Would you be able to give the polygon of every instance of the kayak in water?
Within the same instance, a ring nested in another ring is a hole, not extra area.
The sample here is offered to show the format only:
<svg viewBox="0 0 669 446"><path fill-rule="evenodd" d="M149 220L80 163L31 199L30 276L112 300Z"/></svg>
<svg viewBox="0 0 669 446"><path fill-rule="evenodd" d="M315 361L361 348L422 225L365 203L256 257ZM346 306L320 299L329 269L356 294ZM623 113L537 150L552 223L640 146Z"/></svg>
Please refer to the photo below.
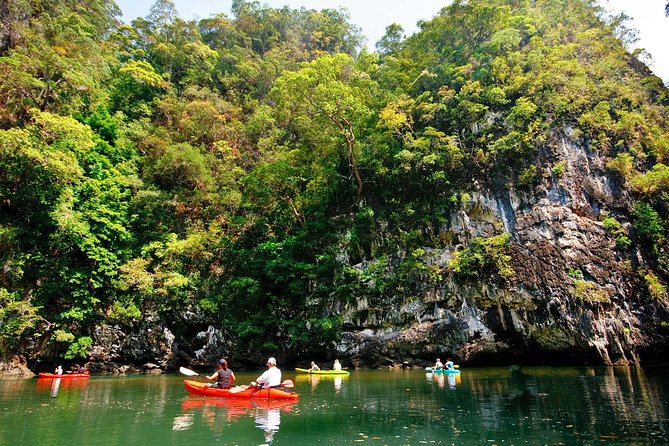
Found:
<svg viewBox="0 0 669 446"><path fill-rule="evenodd" d="M441 368L435 369L431 367L428 367L424 369L428 372L433 373L455 374L461 374L460 370L456 369L445 369Z"/></svg>
<svg viewBox="0 0 669 446"><path fill-rule="evenodd" d="M295 368L295 371L299 373L306 373L316 375L349 375L350 373L349 371L343 370L314 370L299 368Z"/></svg>
<svg viewBox="0 0 669 446"><path fill-rule="evenodd" d="M91 374L85 373L67 373L59 374L43 372L40 372L38 375L39 378L45 378L54 379L59 378L63 379L74 378L89 378Z"/></svg>
<svg viewBox="0 0 669 446"><path fill-rule="evenodd" d="M229 398L252 399L273 399L296 400L300 397L297 393L287 391L277 388L258 389L250 387L245 389L241 387L235 387L228 389L224 389L213 387L209 387L207 383L190 380L185 380L184 385L187 391L192 394L202 396L224 397Z"/></svg>

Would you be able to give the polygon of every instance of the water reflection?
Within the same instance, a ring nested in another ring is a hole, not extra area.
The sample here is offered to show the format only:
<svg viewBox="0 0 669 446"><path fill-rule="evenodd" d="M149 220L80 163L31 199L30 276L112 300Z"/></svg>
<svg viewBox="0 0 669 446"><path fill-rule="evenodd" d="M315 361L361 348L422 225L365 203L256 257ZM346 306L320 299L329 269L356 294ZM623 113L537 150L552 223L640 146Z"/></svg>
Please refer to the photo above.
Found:
<svg viewBox="0 0 669 446"><path fill-rule="evenodd" d="M461 383L461 374L431 373L426 373L426 377L428 381L432 382L436 382L439 388L445 388L447 383L450 389L455 389L457 385Z"/></svg>
<svg viewBox="0 0 669 446"><path fill-rule="evenodd" d="M272 443L275 433L278 432L280 423L280 412L279 408L263 408L257 407L255 410L255 420L256 426L262 430L264 434L265 443Z"/></svg>
<svg viewBox="0 0 669 446"><path fill-rule="evenodd" d="M58 379L53 380L51 387L50 395L53 399L54 398L57 396L59 388L61 382L61 378L56 378Z"/></svg>
<svg viewBox="0 0 669 446"><path fill-rule="evenodd" d="M335 393L339 393L341 390L342 382L343 380L341 376L338 376L334 378L334 385Z"/></svg>
<svg viewBox="0 0 669 446"><path fill-rule="evenodd" d="M80 379L44 378L38 378L36 384L37 390L42 391L49 391L51 397L55 399L58 395L60 389L74 388L81 389L87 386L88 380Z"/></svg>
<svg viewBox="0 0 669 446"><path fill-rule="evenodd" d="M351 375L324 375L302 374L298 374L296 377L296 382L299 383L304 382L308 383L311 389L312 393L316 391L322 381L326 386L329 381L333 383L335 393L340 393L344 379L349 377Z"/></svg>
<svg viewBox="0 0 669 446"><path fill-rule="evenodd" d="M227 398L207 399L187 398L182 401L182 413L175 417L172 424L174 432L191 429L196 422L195 417L197 413L201 414L202 421L215 432L221 432L231 423L235 423L247 417L252 418L257 426L263 433L265 443L271 443L280 426L281 412L292 412L295 401L277 400L225 399Z"/></svg>
<svg viewBox="0 0 669 446"><path fill-rule="evenodd" d="M487 368L467 368L453 390L446 374L443 380L422 370L358 371L341 381L341 391L337 393L337 379L320 377L316 384L307 377L296 382L295 390L301 395L298 403L279 408L280 424L270 422L276 415L267 402L237 401L187 396L181 376L141 377L95 377L86 383L60 379L57 398L50 398L53 380L34 380L0 381L0 444L25 445L80 444L90 446L113 446L119 444L176 445L259 445L271 439L271 446L316 444L419 445L559 444L579 446L601 444L640 445L669 444L669 370L665 368L585 368L491 367ZM241 373L240 382L247 382L258 375ZM87 386L81 390L70 386Z"/></svg>

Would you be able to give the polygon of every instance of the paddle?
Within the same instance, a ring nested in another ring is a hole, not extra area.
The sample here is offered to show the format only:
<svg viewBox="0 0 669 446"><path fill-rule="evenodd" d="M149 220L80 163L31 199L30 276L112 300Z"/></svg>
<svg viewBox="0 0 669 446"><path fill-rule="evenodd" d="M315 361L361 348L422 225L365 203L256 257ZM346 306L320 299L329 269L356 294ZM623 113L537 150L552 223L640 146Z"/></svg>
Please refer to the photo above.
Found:
<svg viewBox="0 0 669 446"><path fill-rule="evenodd" d="M187 376L198 376L202 377L206 379L210 379L208 377L197 373L195 371L188 369L184 367L180 367L179 370L179 372ZM209 381L213 381L215 380L211 380Z"/></svg>

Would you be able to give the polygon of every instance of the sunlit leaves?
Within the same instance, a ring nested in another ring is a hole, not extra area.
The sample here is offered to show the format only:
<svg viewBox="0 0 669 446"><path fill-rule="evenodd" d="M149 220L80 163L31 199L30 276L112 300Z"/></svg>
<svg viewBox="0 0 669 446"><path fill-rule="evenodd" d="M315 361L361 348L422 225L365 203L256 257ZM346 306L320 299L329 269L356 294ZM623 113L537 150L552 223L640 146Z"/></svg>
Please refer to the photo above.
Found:
<svg viewBox="0 0 669 446"><path fill-rule="evenodd" d="M449 263L449 267L458 278L462 280L474 280L482 276L490 274L497 274L506 280L515 274L510 262L511 258L508 251L509 245L510 234L504 233L497 236L486 238L475 237L465 249L456 252L454 257Z"/></svg>
<svg viewBox="0 0 669 446"><path fill-rule="evenodd" d="M162 88L165 86L165 82L159 74L158 74L150 63L143 61L130 60L118 69L120 73L126 75L139 85L155 88Z"/></svg>
<svg viewBox="0 0 669 446"><path fill-rule="evenodd" d="M652 169L644 173L639 173L633 176L631 180L631 185L634 190L644 195L652 195L658 192L669 192L669 167L663 164L656 164ZM631 169L627 168L628 172Z"/></svg>
<svg viewBox="0 0 669 446"><path fill-rule="evenodd" d="M371 106L377 86L366 73L358 70L352 58L342 54L334 56L325 56L305 65L297 72L287 72L277 79L272 94L276 101L281 118L289 125L295 126L295 130L303 135L304 141L312 150L317 149L316 156L320 154L331 159L333 153L341 153L339 146L343 146L348 159L350 168L357 184L356 197L361 198L363 185L358 166L355 141L372 115ZM343 140L343 144L337 142L335 138Z"/></svg>
<svg viewBox="0 0 669 446"><path fill-rule="evenodd" d="M101 82L110 74L106 49L101 43L101 38L110 28L118 9L111 3L103 0L89 2L85 8L77 8L73 5L61 2L41 2L37 5L23 4L25 10L12 17L9 26L17 33L10 49L0 57L0 118L10 123L20 122L25 119L27 110L34 107L42 110L72 112L80 110L86 103L100 94Z"/></svg>
<svg viewBox="0 0 669 446"><path fill-rule="evenodd" d="M23 334L28 330L34 328L41 319L39 315L39 308L35 307L28 301L20 298L17 292L11 292L0 285L0 354L7 354L9 349L16 347Z"/></svg>

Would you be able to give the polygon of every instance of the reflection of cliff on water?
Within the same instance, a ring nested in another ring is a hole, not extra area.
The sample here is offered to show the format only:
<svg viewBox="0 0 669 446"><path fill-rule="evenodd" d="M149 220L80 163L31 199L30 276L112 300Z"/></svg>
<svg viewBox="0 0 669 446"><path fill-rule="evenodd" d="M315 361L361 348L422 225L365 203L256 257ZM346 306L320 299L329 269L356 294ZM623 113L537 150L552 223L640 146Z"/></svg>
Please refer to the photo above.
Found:
<svg viewBox="0 0 669 446"><path fill-rule="evenodd" d="M519 437L535 430L545 430L548 424L559 435L580 441L614 441L621 438L633 438L657 435L658 440L667 438L666 397L657 390L662 388L652 384L653 380L648 380L642 369L634 367L562 368L535 368L523 369L512 366L508 379L483 378L468 383L477 402L482 421L481 430L492 432L500 428L500 420L514 419Z"/></svg>

